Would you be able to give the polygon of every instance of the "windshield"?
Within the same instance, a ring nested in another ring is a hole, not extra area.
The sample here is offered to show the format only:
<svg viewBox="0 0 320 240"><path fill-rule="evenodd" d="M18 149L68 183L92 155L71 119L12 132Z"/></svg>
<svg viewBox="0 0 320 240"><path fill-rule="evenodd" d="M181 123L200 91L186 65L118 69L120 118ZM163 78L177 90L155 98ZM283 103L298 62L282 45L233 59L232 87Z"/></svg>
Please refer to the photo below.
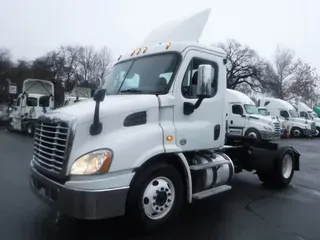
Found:
<svg viewBox="0 0 320 240"><path fill-rule="evenodd" d="M289 114L290 112L291 117L296 118L300 117L299 116L298 112L295 110L289 110Z"/></svg>
<svg viewBox="0 0 320 240"><path fill-rule="evenodd" d="M27 97L26 101L26 105L32 107L33 107L37 106L38 102L38 99L33 97Z"/></svg>
<svg viewBox="0 0 320 240"><path fill-rule="evenodd" d="M107 95L114 95L128 93L160 94L168 91L172 80L178 68L178 64L180 59L180 55L176 53L169 53L165 54L144 57L123 62L115 65L108 76L104 85L103 88L107 89Z"/></svg>
<svg viewBox="0 0 320 240"><path fill-rule="evenodd" d="M50 97L51 96L41 96L39 100L39 106L42 107L49 107Z"/></svg>
<svg viewBox="0 0 320 240"><path fill-rule="evenodd" d="M267 110L265 109L258 109L258 110L260 114L260 115L267 116L269 115Z"/></svg>
<svg viewBox="0 0 320 240"><path fill-rule="evenodd" d="M254 105L245 104L244 107L247 114L259 114L258 108Z"/></svg>
<svg viewBox="0 0 320 240"><path fill-rule="evenodd" d="M310 118L318 118L317 114L316 113L312 111L308 111L308 114Z"/></svg>

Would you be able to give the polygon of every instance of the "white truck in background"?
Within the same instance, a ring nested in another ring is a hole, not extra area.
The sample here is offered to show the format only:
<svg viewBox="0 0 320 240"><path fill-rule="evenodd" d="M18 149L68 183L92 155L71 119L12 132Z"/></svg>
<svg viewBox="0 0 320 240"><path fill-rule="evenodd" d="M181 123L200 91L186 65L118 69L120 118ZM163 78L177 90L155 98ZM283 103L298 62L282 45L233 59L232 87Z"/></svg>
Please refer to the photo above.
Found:
<svg viewBox="0 0 320 240"><path fill-rule="evenodd" d="M35 122L37 118L45 113L54 109L54 84L50 81L35 79L26 79L23 83L22 92L18 96L16 100L12 110L9 117L8 131L21 131L33 135L35 126Z"/></svg>
<svg viewBox="0 0 320 240"><path fill-rule="evenodd" d="M284 136L288 134L288 125L286 121L283 117L273 116L271 116L267 109L268 108L262 107L258 107L259 114L263 116L272 118L272 119L276 118L279 121L280 125L281 132L281 136Z"/></svg>
<svg viewBox="0 0 320 240"><path fill-rule="evenodd" d="M292 105L296 108L296 109L300 117L303 118L308 119L315 122L316 132L313 136L320 137L320 118L318 118L317 114L309 107L304 103L299 101Z"/></svg>
<svg viewBox="0 0 320 240"><path fill-rule="evenodd" d="M226 53L219 48L197 43L211 10L206 10L176 25L169 24L167 28L156 29L146 40L145 44L131 52L121 56L111 70L102 88L96 91L93 99L52 111L40 116L37 122L34 139L34 151L30 166L30 180L31 188L38 197L64 215L80 219L102 219L125 215L132 225L152 230L172 221L178 214L184 202L190 203L231 189L230 183L235 173L245 170L255 171L260 180L269 186L284 187L289 185L295 171L299 170L301 156L295 148L241 136L226 136ZM196 94L190 94L194 83L197 87ZM170 38L176 42L165 42ZM197 78L193 77L197 71Z"/></svg>
<svg viewBox="0 0 320 240"><path fill-rule="evenodd" d="M280 139L281 135L280 122L275 118L267 117L260 115L258 109L253 101L246 95L236 90L227 89L226 102L228 126L228 134L233 135L243 136L247 136L259 139L266 140L273 140Z"/></svg>
<svg viewBox="0 0 320 240"><path fill-rule="evenodd" d="M271 98L262 98L258 100L258 107L265 107L272 116L281 117L286 120L290 136L295 137L312 137L315 133L315 125L314 121L312 121L305 119L301 119L298 114L296 110L290 103L285 101L281 99Z"/></svg>

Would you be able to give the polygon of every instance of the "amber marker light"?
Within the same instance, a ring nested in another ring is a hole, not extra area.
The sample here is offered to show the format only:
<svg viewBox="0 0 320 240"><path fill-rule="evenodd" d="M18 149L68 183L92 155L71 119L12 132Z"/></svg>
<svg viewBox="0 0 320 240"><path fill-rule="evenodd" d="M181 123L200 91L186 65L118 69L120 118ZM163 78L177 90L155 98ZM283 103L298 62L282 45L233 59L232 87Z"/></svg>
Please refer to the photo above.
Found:
<svg viewBox="0 0 320 240"><path fill-rule="evenodd" d="M170 142L171 141L173 140L173 136L170 135L166 137L166 140Z"/></svg>

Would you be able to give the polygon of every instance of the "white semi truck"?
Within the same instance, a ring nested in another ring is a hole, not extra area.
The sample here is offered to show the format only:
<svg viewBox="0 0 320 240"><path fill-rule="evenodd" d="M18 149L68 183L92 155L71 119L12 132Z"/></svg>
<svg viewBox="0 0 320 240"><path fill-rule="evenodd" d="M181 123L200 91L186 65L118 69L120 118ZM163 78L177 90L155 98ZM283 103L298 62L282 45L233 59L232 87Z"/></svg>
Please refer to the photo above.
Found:
<svg viewBox="0 0 320 240"><path fill-rule="evenodd" d="M281 99L264 97L258 100L258 107L265 107L272 116L281 117L286 120L290 136L295 137L304 137L302 136L309 137L315 135L315 122L310 120L300 118L295 108L288 102Z"/></svg>
<svg viewBox="0 0 320 240"><path fill-rule="evenodd" d="M314 111L304 103L299 101L292 105L296 108L296 109L300 117L303 118L311 120L315 122L316 131L314 135L314 136L319 137L320 137L320 119Z"/></svg>
<svg viewBox="0 0 320 240"><path fill-rule="evenodd" d="M228 134L230 135L247 136L259 139L266 140L273 140L280 139L281 135L280 122L275 118L260 115L258 109L253 101L246 95L236 90L227 89L227 93L226 98L227 102L226 109L227 107Z"/></svg>
<svg viewBox="0 0 320 240"><path fill-rule="evenodd" d="M33 157L30 164L31 172L30 178L31 188L38 197L64 215L80 219L102 219L125 215L132 224L151 230L170 222L177 216L184 202L190 203L231 189L230 183L234 175L244 170L255 171L262 182L271 186L284 187L290 183L295 171L299 169L299 161L300 155L295 148L241 136L226 136L226 54L219 48L203 45L196 41L211 11L205 10L170 31L164 29L148 39L148 46L139 48L130 53L122 55L111 70L103 87L96 91L93 99L56 110L39 117L35 131ZM169 37L177 42L160 43ZM193 91L192 84L196 80L197 92ZM198 72L197 78L193 78L193 72Z"/></svg>
<svg viewBox="0 0 320 240"><path fill-rule="evenodd" d="M35 122L38 117L44 113L53 110L54 106L54 86L52 82L44 80L34 79L25 79L23 85L22 92L18 96L16 100L12 110L9 117L8 131L21 131L27 133L31 135L34 133Z"/></svg>
<svg viewBox="0 0 320 240"><path fill-rule="evenodd" d="M258 107L258 111L260 115L267 117L269 117L273 119L275 118L279 121L280 125L281 136L285 136L288 132L288 125L286 121L283 117L275 116L271 116L267 109L268 108L262 107Z"/></svg>

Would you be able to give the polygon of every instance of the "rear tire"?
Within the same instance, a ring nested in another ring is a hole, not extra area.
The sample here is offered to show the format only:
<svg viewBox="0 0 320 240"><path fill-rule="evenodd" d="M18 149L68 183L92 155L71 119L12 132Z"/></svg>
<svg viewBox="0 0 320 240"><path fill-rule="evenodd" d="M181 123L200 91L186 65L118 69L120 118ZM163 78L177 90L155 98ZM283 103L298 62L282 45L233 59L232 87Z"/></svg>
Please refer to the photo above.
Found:
<svg viewBox="0 0 320 240"><path fill-rule="evenodd" d="M178 215L183 204L184 192L184 187L181 174L172 166L165 164L158 164L147 168L138 174L139 174L134 181L130 188L127 200L126 213L126 217L130 224L136 226L139 230L148 231L155 230L173 221Z"/></svg>
<svg viewBox="0 0 320 240"><path fill-rule="evenodd" d="M278 151L277 156L275 160L274 171L273 173L257 172L257 174L260 180L261 181L267 186L279 188L283 188L288 186L290 183L293 177L295 168L295 162L294 155L295 157L293 150L289 147L283 147Z"/></svg>

